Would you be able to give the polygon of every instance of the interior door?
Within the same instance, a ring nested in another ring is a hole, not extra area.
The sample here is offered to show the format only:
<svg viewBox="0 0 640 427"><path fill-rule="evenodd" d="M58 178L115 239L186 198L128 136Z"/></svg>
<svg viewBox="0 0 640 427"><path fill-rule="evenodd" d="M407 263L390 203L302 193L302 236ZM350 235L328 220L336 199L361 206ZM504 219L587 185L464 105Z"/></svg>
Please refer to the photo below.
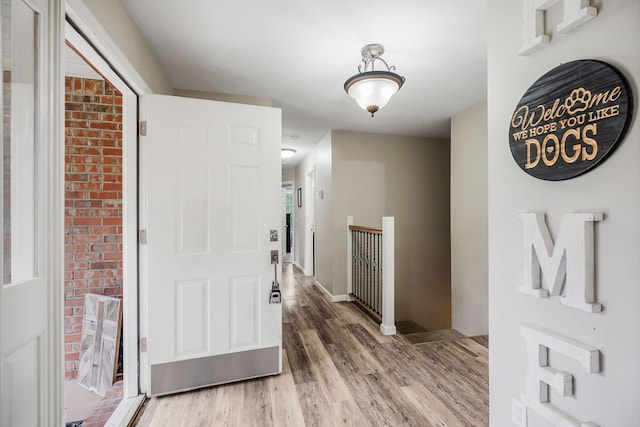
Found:
<svg viewBox="0 0 640 427"><path fill-rule="evenodd" d="M3 110L1 131L3 196L2 201L2 281L0 288L0 426L26 426L59 425L63 422L62 353L61 341L62 321L62 214L63 210L62 153L61 67L59 57L62 40L60 2L41 0L1 0L0 5L2 39L1 43L3 76L1 97Z"/></svg>
<svg viewBox="0 0 640 427"><path fill-rule="evenodd" d="M271 230L280 230L280 202L281 168L280 158L281 114L280 109L157 95L143 98L142 111L147 123L146 137L142 137L144 185L142 226L146 231L147 244L140 246L147 264L145 268L148 321L147 339L149 376L148 395L158 395L281 372L281 305L268 303L272 282L280 267L271 263L271 251L278 251L280 242L271 238Z"/></svg>

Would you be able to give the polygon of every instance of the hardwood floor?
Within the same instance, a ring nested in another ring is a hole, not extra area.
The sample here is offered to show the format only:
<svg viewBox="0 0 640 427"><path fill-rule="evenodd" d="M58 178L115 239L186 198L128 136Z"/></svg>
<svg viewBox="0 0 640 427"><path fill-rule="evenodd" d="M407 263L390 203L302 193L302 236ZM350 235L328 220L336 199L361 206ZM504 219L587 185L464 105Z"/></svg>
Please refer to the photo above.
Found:
<svg viewBox="0 0 640 427"><path fill-rule="evenodd" d="M140 426L354 426L488 426L488 341L486 337L466 338L413 345L402 335L388 337L381 334L376 324L350 303L330 303L319 289L290 264L284 264L283 285L283 371L281 375L203 389L197 391L150 399L135 425Z"/></svg>

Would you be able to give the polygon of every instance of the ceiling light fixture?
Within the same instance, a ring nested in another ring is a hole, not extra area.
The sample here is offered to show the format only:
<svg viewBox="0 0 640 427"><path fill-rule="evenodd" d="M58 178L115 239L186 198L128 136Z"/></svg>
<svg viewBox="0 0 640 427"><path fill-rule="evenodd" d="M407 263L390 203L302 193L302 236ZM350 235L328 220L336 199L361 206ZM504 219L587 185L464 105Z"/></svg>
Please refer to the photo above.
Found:
<svg viewBox="0 0 640 427"><path fill-rule="evenodd" d="M296 152L296 150L289 148L282 148L281 151L281 158L286 159L290 158L294 156Z"/></svg>
<svg viewBox="0 0 640 427"><path fill-rule="evenodd" d="M362 64L358 66L359 73L351 77L345 82L344 87L345 91L357 102L360 107L370 112L373 118L375 112L384 107L390 99L402 86L405 81L405 78L395 73L395 66L390 66L380 57L384 52L384 47L379 44L370 44L363 47L361 52L364 69L362 68ZM385 65L387 71L378 71L374 70L374 64L377 59Z"/></svg>

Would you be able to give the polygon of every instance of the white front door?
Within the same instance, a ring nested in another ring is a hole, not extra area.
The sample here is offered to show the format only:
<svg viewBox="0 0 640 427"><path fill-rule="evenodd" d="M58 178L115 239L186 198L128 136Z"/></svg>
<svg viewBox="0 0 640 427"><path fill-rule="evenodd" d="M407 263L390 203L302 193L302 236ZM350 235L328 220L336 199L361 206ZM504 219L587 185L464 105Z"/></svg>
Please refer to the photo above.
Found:
<svg viewBox="0 0 640 427"><path fill-rule="evenodd" d="M280 231L280 202L281 168L280 160L281 114L279 109L157 95L143 97L142 115L147 124L146 136L141 137L142 187L141 227L148 243L141 245L143 278L142 284L147 300L147 335L148 395L157 395L281 372L281 304L268 304L275 269L270 260L271 251L278 251L280 243L270 239L271 230Z"/></svg>
<svg viewBox="0 0 640 427"><path fill-rule="evenodd" d="M60 49L62 45L60 2L41 0L1 0L0 5L2 40L2 104L3 110L1 131L3 197L1 203L3 236L0 294L0 426L27 426L60 425L63 419L62 390L62 269L63 187L61 83Z"/></svg>

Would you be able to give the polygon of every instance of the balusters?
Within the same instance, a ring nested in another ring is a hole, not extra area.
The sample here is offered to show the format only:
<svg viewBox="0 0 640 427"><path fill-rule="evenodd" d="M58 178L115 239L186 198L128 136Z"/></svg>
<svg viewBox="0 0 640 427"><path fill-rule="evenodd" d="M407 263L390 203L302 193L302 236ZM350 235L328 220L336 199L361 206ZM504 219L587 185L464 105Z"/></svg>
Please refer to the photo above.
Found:
<svg viewBox="0 0 640 427"><path fill-rule="evenodd" d="M351 256L352 264L352 294L365 305L375 312L380 316L382 309L382 235L380 231L374 229L366 231L356 229L351 230L352 242L352 252Z"/></svg>

